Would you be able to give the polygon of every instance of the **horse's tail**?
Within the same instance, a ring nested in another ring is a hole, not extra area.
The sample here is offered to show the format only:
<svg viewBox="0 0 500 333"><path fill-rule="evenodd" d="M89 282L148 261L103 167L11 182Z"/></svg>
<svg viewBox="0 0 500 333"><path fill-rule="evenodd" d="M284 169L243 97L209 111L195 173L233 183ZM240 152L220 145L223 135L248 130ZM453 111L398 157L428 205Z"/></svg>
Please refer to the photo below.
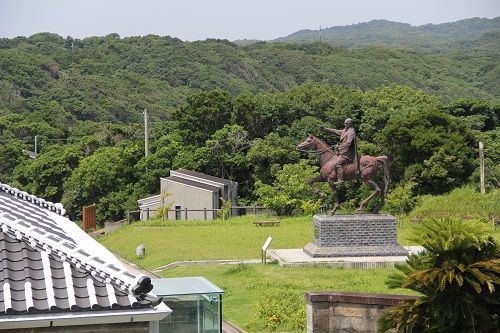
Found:
<svg viewBox="0 0 500 333"><path fill-rule="evenodd" d="M383 167L384 179L384 195L386 195L391 181L390 176L389 160L387 156L379 156L377 157L376 158L377 162L379 162L381 163Z"/></svg>

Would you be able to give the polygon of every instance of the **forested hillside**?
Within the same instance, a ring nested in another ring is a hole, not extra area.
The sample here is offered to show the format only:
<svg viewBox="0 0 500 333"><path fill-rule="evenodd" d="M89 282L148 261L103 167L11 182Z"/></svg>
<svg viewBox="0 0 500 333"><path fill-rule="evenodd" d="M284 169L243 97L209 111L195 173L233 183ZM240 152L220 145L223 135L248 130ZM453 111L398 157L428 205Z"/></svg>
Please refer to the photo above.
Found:
<svg viewBox="0 0 500 333"><path fill-rule="evenodd" d="M428 24L420 26L413 26L409 24L382 20L378 20L346 26L336 26L320 30L302 30L281 38L274 41L295 42L314 42L319 40L320 32L322 41L345 47L363 47L372 46L410 49L436 53L463 51L472 51L486 50L497 52L500 48L500 17L492 19L482 18L472 18L450 23L436 24Z"/></svg>
<svg viewBox="0 0 500 333"><path fill-rule="evenodd" d="M375 48L354 49L338 48L325 44L294 44L262 43L241 47L226 41L214 40L195 42L183 42L175 38L154 36L123 38L113 35L75 40L51 34L38 34L28 38L0 39L0 113L39 113L50 107L63 109L70 118L82 120L132 122L140 119L142 109L146 107L156 116L165 119L192 92L221 88L235 94L244 92L281 91L309 80L365 90L385 85L403 84L441 97L446 101L459 97L475 97L498 102L500 94L499 52L476 52L439 55L402 50Z"/></svg>
<svg viewBox="0 0 500 333"><path fill-rule="evenodd" d="M157 193L160 176L168 175L169 170L182 167L236 180L240 183L241 203L260 203L284 213L317 207L321 203L305 186L304 179L317 171L314 157L299 154L294 147L310 133L315 133L333 145L337 139L319 133L320 124L340 128L345 117L352 117L360 139L360 151L365 154L390 155L394 186L413 195L443 193L477 178L477 141L485 142L489 186L498 186L500 158L498 53L489 51L437 54L382 48L349 49L321 43L301 44L259 43L243 47L226 41L216 40L184 42L174 38L154 36L122 38L115 34L78 40L45 33L32 36L0 40L0 179L53 201L62 201L73 218L78 218L82 205L97 203L100 221L124 218L124 209L134 209L138 198ZM146 107L151 115L151 153L144 158L142 113ZM351 204L366 194L367 189L350 185L343 188L343 193L355 198ZM22 149L33 150L35 135L38 139L39 158L29 160Z"/></svg>

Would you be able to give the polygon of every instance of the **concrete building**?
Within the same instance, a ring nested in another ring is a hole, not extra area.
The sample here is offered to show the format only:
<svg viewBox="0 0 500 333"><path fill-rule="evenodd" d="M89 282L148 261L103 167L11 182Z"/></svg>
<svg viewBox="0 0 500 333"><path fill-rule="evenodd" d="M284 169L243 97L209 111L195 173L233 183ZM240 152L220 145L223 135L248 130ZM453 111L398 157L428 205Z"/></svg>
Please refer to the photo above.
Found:
<svg viewBox="0 0 500 333"><path fill-rule="evenodd" d="M152 291L153 287L149 277L131 272L108 250L84 232L73 222L64 216L65 211L61 204L49 202L0 182L0 332L73 332L84 333L97 332L158 333L160 330L159 321L172 312Z"/></svg>
<svg viewBox="0 0 500 333"><path fill-rule="evenodd" d="M169 195L158 195L138 200L138 204L141 211L141 220L146 220L155 216L159 207L171 205L171 209L167 216L169 220L202 219L210 220L216 218L216 210L222 207L222 199L231 202L233 206L237 204L238 190L238 183L233 181L228 180L185 169L179 169L177 170L172 170L169 177L160 178L160 193Z"/></svg>

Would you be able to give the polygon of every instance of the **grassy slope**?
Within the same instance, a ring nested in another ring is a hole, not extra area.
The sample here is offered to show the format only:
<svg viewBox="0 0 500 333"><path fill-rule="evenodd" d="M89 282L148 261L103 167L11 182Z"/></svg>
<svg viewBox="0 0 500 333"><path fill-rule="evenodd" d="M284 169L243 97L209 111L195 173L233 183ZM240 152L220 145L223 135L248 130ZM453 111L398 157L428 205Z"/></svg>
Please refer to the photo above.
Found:
<svg viewBox="0 0 500 333"><path fill-rule="evenodd" d="M500 189L496 189L489 192L484 195L476 191L473 187L458 188L446 195L436 196L427 195L422 197L419 206L414 209L409 216L413 219L418 220L427 217L442 217L453 216L465 219L478 219L490 222L493 216L500 217Z"/></svg>

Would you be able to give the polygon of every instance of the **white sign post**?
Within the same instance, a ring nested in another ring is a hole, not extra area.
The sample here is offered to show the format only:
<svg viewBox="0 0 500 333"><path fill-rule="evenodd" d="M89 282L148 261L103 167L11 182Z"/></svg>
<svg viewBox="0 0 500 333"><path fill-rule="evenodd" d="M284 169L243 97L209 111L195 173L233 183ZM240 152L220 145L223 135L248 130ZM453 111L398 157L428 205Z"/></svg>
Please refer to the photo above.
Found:
<svg viewBox="0 0 500 333"><path fill-rule="evenodd" d="M262 263L266 264L267 253L266 252L272 240L272 238L273 237L269 236L264 244L261 249L261 254L262 258L261 259Z"/></svg>
<svg viewBox="0 0 500 333"><path fill-rule="evenodd" d="M483 194L485 194L485 173L484 154L484 146L482 142L479 142L479 147L480 167L480 192Z"/></svg>

